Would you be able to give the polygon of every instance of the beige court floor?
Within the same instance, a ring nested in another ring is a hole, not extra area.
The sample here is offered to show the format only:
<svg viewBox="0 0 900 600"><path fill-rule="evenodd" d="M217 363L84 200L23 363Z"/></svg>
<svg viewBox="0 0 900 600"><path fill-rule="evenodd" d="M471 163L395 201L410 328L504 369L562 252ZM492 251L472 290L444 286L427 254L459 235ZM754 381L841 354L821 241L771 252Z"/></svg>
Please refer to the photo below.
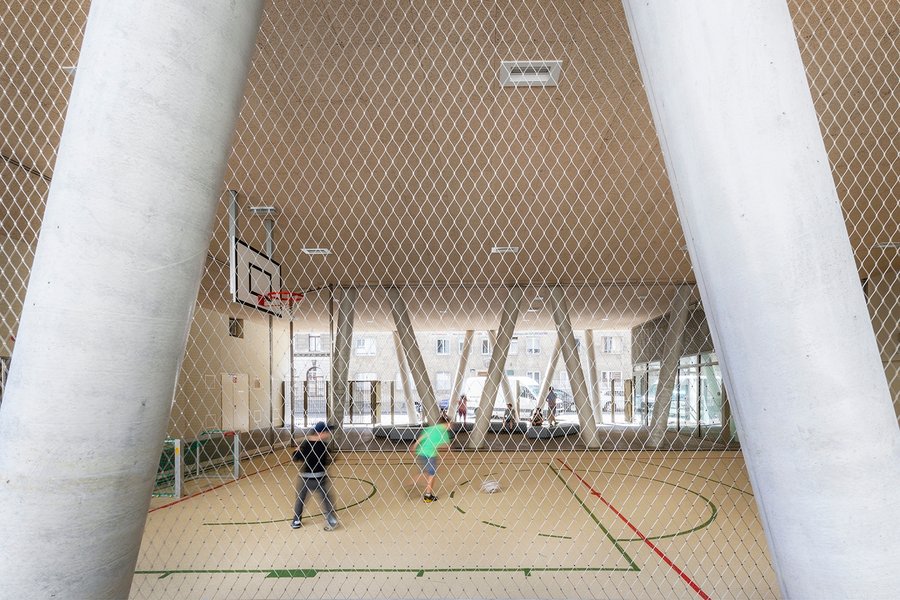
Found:
<svg viewBox="0 0 900 600"><path fill-rule="evenodd" d="M303 529L290 530L296 473L286 449L248 462L241 480L198 480L189 483L187 499L153 499L132 589L133 598L770 598L779 594L740 452L448 452L439 470L438 502L426 505L410 480L417 471L412 455L405 452L343 453L330 469L341 528L325 533L317 499L310 500ZM500 480L502 492L491 494L481 491L481 483L488 478Z"/></svg>

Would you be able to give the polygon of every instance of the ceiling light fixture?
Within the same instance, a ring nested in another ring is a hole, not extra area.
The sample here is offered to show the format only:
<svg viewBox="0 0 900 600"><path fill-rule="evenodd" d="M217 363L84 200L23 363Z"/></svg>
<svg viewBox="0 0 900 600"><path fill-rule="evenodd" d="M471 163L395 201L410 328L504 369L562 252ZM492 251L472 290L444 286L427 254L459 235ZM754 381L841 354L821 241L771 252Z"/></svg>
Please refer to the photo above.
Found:
<svg viewBox="0 0 900 600"><path fill-rule="evenodd" d="M71 66L64 66L60 67L63 72L68 76L70 77L74 76L76 72L77 66L73 65L69 65Z"/></svg>
<svg viewBox="0 0 900 600"><path fill-rule="evenodd" d="M254 215L262 217L274 217L278 211L277 207L273 206L255 206L250 208L250 210Z"/></svg>
<svg viewBox="0 0 900 600"><path fill-rule="evenodd" d="M560 78L562 62L558 60L542 61L529 61L502 61L498 74L501 86L506 87L531 86L556 86Z"/></svg>
<svg viewBox="0 0 900 600"><path fill-rule="evenodd" d="M520 247L516 246L493 246L491 249L491 254L516 254L520 251Z"/></svg>
<svg viewBox="0 0 900 600"><path fill-rule="evenodd" d="M300 249L302 253L309 255L330 255L331 253L330 248L314 247L305 247Z"/></svg>
<svg viewBox="0 0 900 600"><path fill-rule="evenodd" d="M888 242L876 242L873 246L873 248L882 249L900 249L900 242L886 241Z"/></svg>

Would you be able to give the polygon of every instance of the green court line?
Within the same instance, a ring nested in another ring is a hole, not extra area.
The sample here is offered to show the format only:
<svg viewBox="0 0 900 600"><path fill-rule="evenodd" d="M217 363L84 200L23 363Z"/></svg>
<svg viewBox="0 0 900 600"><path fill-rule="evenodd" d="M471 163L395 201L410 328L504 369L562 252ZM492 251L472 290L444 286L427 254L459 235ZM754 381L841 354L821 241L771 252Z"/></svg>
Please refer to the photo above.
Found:
<svg viewBox="0 0 900 600"><path fill-rule="evenodd" d="M559 472L553 465L548 463L546 466L551 470L581 505L615 547L623 556L630 565L630 569L626 570L640 571L640 568L620 544L618 540L612 536L608 529L605 527L573 489L569 485Z"/></svg>
<svg viewBox="0 0 900 600"><path fill-rule="evenodd" d="M480 521L484 524L498 528L505 529L506 527L502 525L497 524L487 521Z"/></svg>
<svg viewBox="0 0 900 600"><path fill-rule="evenodd" d="M689 475L715 483L734 490L746 495L753 497L755 495L751 492L748 492L742 489L724 482L692 472L678 469L662 464L657 464L650 461L645 461L634 458L633 461L639 463L646 464L660 468L664 468L673 471Z"/></svg>
<svg viewBox="0 0 900 600"><path fill-rule="evenodd" d="M710 510L710 516L705 522L690 529L680 531L670 534L662 534L655 536L646 536L646 540L656 540L673 538L682 535L686 535L707 527L716 519L718 512L717 506L712 501L701 494L693 490L667 481L639 475L624 474L613 471L591 470L586 470L587 473L598 473L608 475L616 475L622 477L633 477L657 482L687 491L697 496L706 502ZM643 541L644 538L636 538L617 538L621 542L630 542Z"/></svg>
<svg viewBox="0 0 900 600"><path fill-rule="evenodd" d="M555 535L549 534L538 533L537 535L543 537L551 538L564 539L572 539L572 537L568 536Z"/></svg>
<svg viewBox="0 0 900 600"><path fill-rule="evenodd" d="M463 514L466 514L466 511L465 511L458 506L454 505L454 508L458 511Z"/></svg>
<svg viewBox="0 0 900 600"><path fill-rule="evenodd" d="M372 487L371 493L365 498L343 507L335 508L336 512L345 510L359 505L371 499L377 493L377 489L374 483L363 479L353 477L337 476L336 479L353 480L368 484ZM218 522L202 523L206 526L223 526L246 525L252 525L278 523L290 521L292 517L260 521L232 522ZM310 518L320 516L324 513L316 513L303 518Z"/></svg>
<svg viewBox="0 0 900 600"><path fill-rule="evenodd" d="M473 568L461 567L457 568L330 568L318 569L314 568L298 569L180 569L158 570L135 570L134 575L159 575L159 580L174 575L205 574L265 574L267 578L310 578L322 573L411 573L418 577L433 573L521 573L527 576L537 572L560 573L632 572L639 569L620 567L545 567Z"/></svg>

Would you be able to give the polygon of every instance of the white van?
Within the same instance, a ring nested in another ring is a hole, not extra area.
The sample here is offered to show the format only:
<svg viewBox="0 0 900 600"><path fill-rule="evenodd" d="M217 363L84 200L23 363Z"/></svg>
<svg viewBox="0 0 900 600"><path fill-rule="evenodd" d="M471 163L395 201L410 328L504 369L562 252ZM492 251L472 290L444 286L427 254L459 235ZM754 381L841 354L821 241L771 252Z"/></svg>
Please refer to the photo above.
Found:
<svg viewBox="0 0 900 600"><path fill-rule="evenodd" d="M529 377L513 376L507 376L512 394L515 395L517 384L519 389L519 403L520 419L523 415L527 416L536 406L540 387L538 383ZM463 386L463 393L467 399L467 407L469 414L474 415L479 407L481 398L486 380L484 376L468 377ZM502 416L506 408L506 400L501 387L498 391L492 413L498 416Z"/></svg>

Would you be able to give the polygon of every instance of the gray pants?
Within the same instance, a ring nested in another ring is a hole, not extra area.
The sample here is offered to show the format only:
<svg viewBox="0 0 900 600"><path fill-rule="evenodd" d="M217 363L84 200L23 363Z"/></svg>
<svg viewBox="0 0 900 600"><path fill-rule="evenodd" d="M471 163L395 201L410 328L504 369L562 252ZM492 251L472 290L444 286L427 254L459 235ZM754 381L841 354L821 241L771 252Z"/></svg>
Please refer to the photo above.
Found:
<svg viewBox="0 0 900 600"><path fill-rule="evenodd" d="M297 498L294 509L294 517L299 520L302 515L306 498L309 492L317 492L321 495L324 514L328 523L333 526L337 524L337 520L333 503L330 492L330 484L327 475L323 474L315 477L299 477L297 489Z"/></svg>

